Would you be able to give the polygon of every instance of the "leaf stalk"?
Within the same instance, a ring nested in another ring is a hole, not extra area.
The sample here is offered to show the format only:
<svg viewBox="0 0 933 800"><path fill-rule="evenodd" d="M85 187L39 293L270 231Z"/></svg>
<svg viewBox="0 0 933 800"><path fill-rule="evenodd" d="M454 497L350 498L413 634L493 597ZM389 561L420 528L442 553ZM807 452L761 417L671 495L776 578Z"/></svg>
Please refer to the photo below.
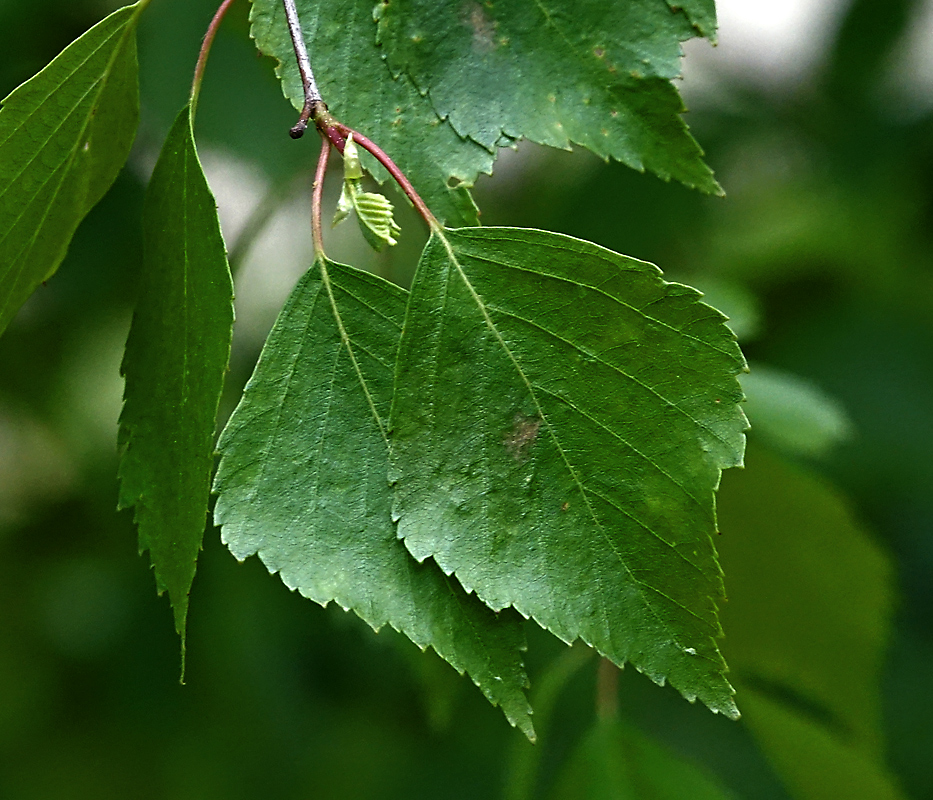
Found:
<svg viewBox="0 0 933 800"><path fill-rule="evenodd" d="M441 228L440 224L404 174L384 151L367 137L338 121L329 111L319 92L313 73L294 0L283 0L289 31L304 89L304 105L297 122L290 130L290 136L295 139L301 138L312 119L321 134L342 154L346 143L346 137L352 134L356 142L374 156L394 179L432 230Z"/></svg>
<svg viewBox="0 0 933 800"><path fill-rule="evenodd" d="M322 137L322 148L318 161L313 185L312 198L312 237L315 256L324 256L323 240L322 209L323 185L332 144L330 140Z"/></svg>
<svg viewBox="0 0 933 800"><path fill-rule="evenodd" d="M196 66L191 89L190 102L193 117L197 104L208 56L217 32L223 19L234 0L223 0L211 21L203 39Z"/></svg>
<svg viewBox="0 0 933 800"><path fill-rule="evenodd" d="M406 176L382 149L366 136L334 120L336 130L345 137L352 134L354 141L369 152L390 174L409 199L431 229L439 229L441 225L418 194Z"/></svg>

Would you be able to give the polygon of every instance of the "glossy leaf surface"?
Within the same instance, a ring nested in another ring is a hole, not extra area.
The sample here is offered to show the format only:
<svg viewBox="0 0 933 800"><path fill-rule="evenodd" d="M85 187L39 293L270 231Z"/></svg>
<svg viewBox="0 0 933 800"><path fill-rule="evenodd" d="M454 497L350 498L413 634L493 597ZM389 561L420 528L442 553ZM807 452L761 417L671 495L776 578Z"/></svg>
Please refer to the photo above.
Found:
<svg viewBox="0 0 933 800"><path fill-rule="evenodd" d="M491 173L494 155L473 141L465 140L436 115L429 99L421 95L407 77L395 81L384 61L382 48L377 47L372 0L348 0L334 4L320 0L297 0L296 4L319 88L331 112L342 122L365 133L394 159L436 215L451 225L477 225L477 211L468 190L480 172ZM252 0L252 34L260 51L280 61L277 69L286 96L298 110L303 106L303 90L281 0ZM363 160L378 180L384 180L388 174L367 157Z"/></svg>
<svg viewBox="0 0 933 800"><path fill-rule="evenodd" d="M194 145L190 107L184 107L167 137L147 190L144 212L144 258L140 292L122 367L126 380L120 435L124 450L119 470L121 507L134 506L141 549L149 549L160 592L167 589L174 611L177 631L184 637L188 598L207 519L217 411L230 351L233 317L233 289L214 199L204 177Z"/></svg>
<svg viewBox="0 0 933 800"><path fill-rule="evenodd" d="M520 655L525 643L519 616L511 609L495 614L429 561L418 564L398 540L391 518L391 491L386 478L388 459L386 425L392 393L392 371L405 309L404 291L374 276L321 259L299 282L278 319L243 398L223 434L220 447L223 455L216 480L216 522L222 526L224 541L239 560L257 553L271 572L278 573L285 584L324 606L332 601L355 613L377 630L387 623L423 648L431 646L460 672L467 671L491 702L500 706L511 722L533 739L530 710L523 692L527 682Z"/></svg>
<svg viewBox="0 0 933 800"><path fill-rule="evenodd" d="M580 637L619 665L629 661L660 684L668 680L684 694L730 716L736 713L715 639L720 633L715 601L723 592L711 534L715 531L714 492L723 468L741 463L746 422L737 404L742 396L736 377L745 363L721 314L700 302L696 290L663 281L657 268L575 239L535 230L486 228L434 232L415 277L399 353L391 421L391 471L400 536L418 560L431 556L494 609L512 606L568 642Z"/></svg>
<svg viewBox="0 0 933 800"><path fill-rule="evenodd" d="M80 222L108 190L126 160L136 132L139 105L135 31L138 17L147 1L115 11L66 48L46 68L7 96L0 111L0 333L5 329L17 311L38 286L56 271Z"/></svg>
<svg viewBox="0 0 933 800"><path fill-rule="evenodd" d="M697 767L664 748L637 730L618 720L599 720L571 756L550 796L551 800L688 800L727 800L732 796Z"/></svg>
<svg viewBox="0 0 933 800"><path fill-rule="evenodd" d="M440 118L447 119L457 132L493 150L504 136L564 148L578 143L603 158L614 158L640 171L647 168L666 180L672 178L710 193L721 192L682 118L683 104L670 80L680 75L681 42L698 34L689 17L661 0L630 0L608 4L602 0L514 0L508 3L463 2L459 0L395 0L378 6L380 43L395 74L411 76L420 90L429 96ZM689 4L704 31L714 25L707 2Z"/></svg>

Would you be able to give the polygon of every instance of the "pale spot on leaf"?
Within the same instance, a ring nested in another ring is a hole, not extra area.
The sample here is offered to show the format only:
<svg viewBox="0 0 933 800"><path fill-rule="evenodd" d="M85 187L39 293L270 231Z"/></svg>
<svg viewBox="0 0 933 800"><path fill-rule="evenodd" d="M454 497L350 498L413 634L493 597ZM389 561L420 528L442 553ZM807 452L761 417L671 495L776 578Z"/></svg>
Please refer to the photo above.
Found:
<svg viewBox="0 0 933 800"><path fill-rule="evenodd" d="M522 460L526 459L537 438L541 424L540 416L527 416L521 413L516 413L511 430L504 438L505 447L511 456L517 460Z"/></svg>

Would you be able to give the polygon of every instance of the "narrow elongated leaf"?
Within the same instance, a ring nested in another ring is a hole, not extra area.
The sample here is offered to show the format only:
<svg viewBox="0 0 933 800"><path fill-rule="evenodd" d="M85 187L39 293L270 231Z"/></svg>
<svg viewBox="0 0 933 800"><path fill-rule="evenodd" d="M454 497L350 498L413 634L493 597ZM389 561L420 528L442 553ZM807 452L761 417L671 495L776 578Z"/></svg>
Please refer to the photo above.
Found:
<svg viewBox="0 0 933 800"><path fill-rule="evenodd" d="M138 82L135 35L137 19L148 0L115 11L64 50L47 67L7 97L0 112L0 334L5 329L16 312L37 287L58 269L78 224L107 191L126 160L135 135L138 118Z"/></svg>
<svg viewBox="0 0 933 800"><path fill-rule="evenodd" d="M746 425L736 376L745 362L721 314L700 302L696 290L662 281L658 268L569 237L533 230L484 228L433 232L416 274L399 353L392 413L391 479L396 483L394 514L409 551L419 560L430 556L493 609L512 606L568 642L579 637L621 666L628 660L659 683L667 679L683 693L731 716L736 714L715 639L720 633L715 601L723 589L711 535L715 530L714 495L722 468L741 463Z"/></svg>
<svg viewBox="0 0 933 800"><path fill-rule="evenodd" d="M796 797L805 800L827 798L894 798L900 795L885 765L880 683L884 654L891 627L893 574L889 560L857 522L843 497L830 485L803 470L791 466L759 449L751 453L748 470L729 475L720 495L720 517L725 531L720 548L729 584L730 601L722 614L729 635L724 649L732 666L745 721Z"/></svg>
<svg viewBox="0 0 933 800"><path fill-rule="evenodd" d="M429 99L421 95L408 78L394 80L376 43L372 0L346 0L336 3L319 0L297 0L296 4L318 85L331 111L344 123L358 129L374 140L396 161L438 218L452 225L478 225L477 211L468 190L480 172L491 173L494 155L488 150L458 135L448 124L437 117ZM277 74L281 77L284 94L299 110L303 104L303 90L281 0L253 0L251 33L260 51L279 60ZM380 182L389 175L365 155L366 166Z"/></svg>
<svg viewBox="0 0 933 800"><path fill-rule="evenodd" d="M550 796L551 800L727 800L732 797L711 777L689 762L677 756L637 730L617 720L600 720L585 737L570 758Z"/></svg>
<svg viewBox="0 0 933 800"><path fill-rule="evenodd" d="M607 4L604 0L518 0L497 4L458 0L395 0L378 6L379 38L394 73L410 75L421 92L429 95L439 116L446 119L461 136L468 137L493 150L504 135L562 148L578 143L604 158L614 158L638 170L649 169L664 179L673 178L709 193L721 192L682 119L683 103L670 80L680 75L681 41L697 36L696 22L702 31L713 27L708 0L688 3L695 16L673 10L664 0L629 0Z"/></svg>
<svg viewBox="0 0 933 800"><path fill-rule="evenodd" d="M202 172L194 144L190 107L185 107L174 123L151 178L144 209L144 258L141 287L122 367L126 380L120 435L124 450L119 468L121 507L135 506L141 550L149 548L159 591L168 590L183 648L188 597L205 528L213 460L216 417L230 351L233 317L233 289L214 199Z"/></svg>
<svg viewBox="0 0 933 800"><path fill-rule="evenodd" d="M320 258L294 289L267 342L255 372L220 441L222 456L214 488L219 493L214 518L223 528L223 540L239 560L257 553L271 572L278 572L286 586L323 605L335 600L344 610L352 610L376 630L387 623L423 648L431 646L461 673L466 670L491 702L500 705L510 721L533 739L529 708L523 692L527 682L520 654L525 644L519 616L509 609L496 615L430 562L417 563L398 540L391 518L391 491L386 479L388 452L385 428L392 392L392 370L405 308L405 292L377 277Z"/></svg>

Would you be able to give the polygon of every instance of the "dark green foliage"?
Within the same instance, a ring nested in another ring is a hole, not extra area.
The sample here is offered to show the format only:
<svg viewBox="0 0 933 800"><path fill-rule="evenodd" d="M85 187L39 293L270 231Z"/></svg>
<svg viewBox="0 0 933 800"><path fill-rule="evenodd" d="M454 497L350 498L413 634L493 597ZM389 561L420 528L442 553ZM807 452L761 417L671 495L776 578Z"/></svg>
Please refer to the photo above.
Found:
<svg viewBox="0 0 933 800"><path fill-rule="evenodd" d="M149 184L144 215L144 259L140 294L122 367L126 379L125 404L121 419L120 506L135 508L141 550L149 549L159 590L168 590L183 648L188 599L206 522L217 411L230 351L233 317L233 290L214 199L202 172L194 144L190 106L183 108L167 138Z"/></svg>
<svg viewBox="0 0 933 800"><path fill-rule="evenodd" d="M741 463L746 422L736 403L742 398L736 377L745 363L720 313L701 303L694 289L664 282L655 267L564 236L533 230L484 228L433 233L416 275L399 351L392 415L392 479L396 489L394 515L405 543L418 560L431 556L494 609L513 606L568 642L580 637L621 666L628 661L660 683L668 680L689 698L699 697L714 710L737 715L714 638L720 634L715 605L723 590L710 535L716 531L713 494L723 468Z"/></svg>
<svg viewBox="0 0 933 800"><path fill-rule="evenodd" d="M215 514L225 542L239 560L258 553L268 569L288 586L324 606L333 601L346 610L352 610L376 630L388 623L422 648L431 646L460 672L466 671L493 703L501 706L508 719L533 739L529 707L523 693L527 681L520 656L525 647L519 616L510 610L495 614L430 561L415 563L398 540L391 518L391 491L386 476L388 468L387 420L392 396L392 369L405 311L405 292L381 279L320 258L294 289L271 334L241 402L226 428L219 447L223 455L214 488L219 494Z"/></svg>
<svg viewBox="0 0 933 800"><path fill-rule="evenodd" d="M902 797L884 765L881 743L881 712L878 684L892 609L890 564L885 556L857 522L843 498L830 485L763 452L754 450L746 470L729 475L721 495L720 521L727 530L743 532L723 538L719 550L728 581L730 600L722 615L729 635L723 648L729 660L745 722L796 795L804 800L816 800L836 794L865 800Z"/></svg>
<svg viewBox="0 0 933 800"><path fill-rule="evenodd" d="M721 192L680 116L685 109L670 80L680 75L680 42L697 34L684 15L673 11L660 0L632 0L610 3L599 0L581 0L571 3L518 0L499 4L448 0L395 0L378 6L379 41L395 74L411 76L422 93L429 96L439 117L447 120L459 134L494 151L502 139L526 139L555 147L584 146L601 157L617 159L638 170L649 169L664 179L675 179L709 193Z"/></svg>
<svg viewBox="0 0 933 800"><path fill-rule="evenodd" d="M143 133L131 166L76 234L60 273L7 329L0 352L0 797L23 800L59 797L432 799L606 797L902 800L931 793L931 461L931 119L927 102L897 71L920 0L858 0L847 6L820 69L778 97L726 68L693 103L703 139L731 192L725 204L578 153L524 147L478 195L487 223L555 229L648 259L708 293L703 299L643 262L539 229L434 229L411 293L318 254L285 307L223 439L216 514L223 527L197 556L206 515L215 418L229 348L231 292L212 198L199 169L187 108L170 132L146 202L144 260L135 235L146 169L188 87L198 39L218 0L164 0L143 17ZM518 135L592 151L716 190L682 121L676 84L681 39L716 35L713 0L545 1L302 0L299 6L313 62L331 112L385 146L449 226L477 224L470 185ZM65 252L75 228L124 160L136 124L133 43L142 2L108 18L8 100L0 115L0 267L0 329ZM280 59L288 98L301 105L279 0L233 4L204 87L199 145L220 157L217 175L258 167L307 187L316 136L294 144L269 63L248 52L250 23L262 50ZM28 76L101 15L94 0L48 0L41 10L10 0L0 6L1 76ZM189 618L189 687L178 688L173 636L146 563L134 556L130 515L113 515L118 364L138 272L143 282L127 353L121 500L136 505L140 533L182 631L197 557L199 598ZM364 263L359 236L326 239L329 254L407 283L418 247L412 210L397 206L400 244ZM232 409L260 346L251 292L257 248L242 286L244 323L220 413ZM581 640L569 648L537 622L566 639L580 638L723 711L743 710L738 725L627 669L620 674ZM748 405L736 407L742 357L712 306L722 309L752 359ZM755 429L747 470L729 470L714 496L721 468L741 458L744 407ZM260 266L274 286L303 266L277 254ZM58 72L109 26L112 35L76 72ZM73 88L85 91L73 114L47 120ZM23 144L38 131L45 160ZM52 178L29 202L28 182ZM263 207L278 206L273 180ZM526 735L510 729L488 698Z"/></svg>

